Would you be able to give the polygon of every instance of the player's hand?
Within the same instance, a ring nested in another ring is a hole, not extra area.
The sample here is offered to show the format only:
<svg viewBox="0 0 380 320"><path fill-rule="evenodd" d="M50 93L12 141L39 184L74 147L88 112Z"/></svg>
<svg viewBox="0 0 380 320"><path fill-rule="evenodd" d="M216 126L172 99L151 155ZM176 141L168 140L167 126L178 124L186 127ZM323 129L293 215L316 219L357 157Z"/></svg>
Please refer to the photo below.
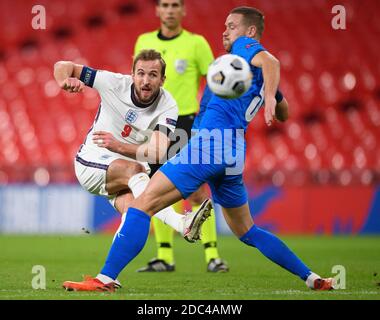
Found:
<svg viewBox="0 0 380 320"><path fill-rule="evenodd" d="M271 126L276 119L275 113L276 111L276 105L277 103L275 97L271 97L273 98L265 98L265 108L264 113L265 121L268 126Z"/></svg>
<svg viewBox="0 0 380 320"><path fill-rule="evenodd" d="M83 82L76 78L72 77L66 79L61 83L60 87L64 90L72 93L83 92L85 86Z"/></svg>
<svg viewBox="0 0 380 320"><path fill-rule="evenodd" d="M97 146L105 148L113 152L119 153L119 149L122 143L115 138L111 133L103 131L95 131L93 135L93 141Z"/></svg>

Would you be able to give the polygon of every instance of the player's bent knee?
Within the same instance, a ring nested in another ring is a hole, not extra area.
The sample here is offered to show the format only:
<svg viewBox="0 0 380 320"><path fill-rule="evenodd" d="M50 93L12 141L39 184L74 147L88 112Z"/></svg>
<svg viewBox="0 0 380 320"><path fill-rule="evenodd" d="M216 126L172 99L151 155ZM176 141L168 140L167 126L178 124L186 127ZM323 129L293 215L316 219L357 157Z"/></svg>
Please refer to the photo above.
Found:
<svg viewBox="0 0 380 320"><path fill-rule="evenodd" d="M107 171L106 185L106 189L109 194L113 194L117 193L121 191L128 190L128 183L130 178L135 175L139 173L144 172L145 174L145 169L143 165L136 162L118 159L112 162L109 167Z"/></svg>
<svg viewBox="0 0 380 320"><path fill-rule="evenodd" d="M114 173L116 176L124 181L124 185L127 186L128 184L128 180L133 176L139 173L145 173L146 171L143 165L137 162L128 161L124 161L122 162L118 162L114 164L113 162L113 165L112 169Z"/></svg>
<svg viewBox="0 0 380 320"><path fill-rule="evenodd" d="M128 162L128 164L125 169L125 174L128 178L128 179L134 175L140 173L145 173L146 171L143 165L137 162Z"/></svg>

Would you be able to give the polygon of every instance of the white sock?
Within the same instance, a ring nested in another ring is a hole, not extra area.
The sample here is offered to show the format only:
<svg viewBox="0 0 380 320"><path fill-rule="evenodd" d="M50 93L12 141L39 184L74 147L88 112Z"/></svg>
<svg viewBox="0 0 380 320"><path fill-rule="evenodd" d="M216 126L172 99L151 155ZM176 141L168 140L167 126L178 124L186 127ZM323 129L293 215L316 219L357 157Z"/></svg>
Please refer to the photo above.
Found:
<svg viewBox="0 0 380 320"><path fill-rule="evenodd" d="M314 282L317 278L318 279L322 278L318 275L312 272L308 277L305 282L307 286L308 287L312 289L314 289Z"/></svg>
<svg viewBox="0 0 380 320"><path fill-rule="evenodd" d="M184 218L183 220L184 215L176 213L172 206L168 207L163 209L154 215L156 217L166 224L170 226L182 235L183 235L184 223Z"/></svg>
<svg viewBox="0 0 380 320"><path fill-rule="evenodd" d="M141 195L146 188L150 180L149 176L145 173L139 173L134 175L130 178L128 182L128 186L132 192L132 193L135 199L136 198Z"/></svg>
<svg viewBox="0 0 380 320"><path fill-rule="evenodd" d="M100 280L103 284L107 284L115 281L115 280L107 276L102 274L98 274L96 277L96 279Z"/></svg>
<svg viewBox="0 0 380 320"><path fill-rule="evenodd" d="M170 226L178 232L183 233L183 215L179 214L170 206L170 207L165 208L154 215L166 224ZM130 178L128 182L128 186L131 190L134 197L136 198L143 193L147 186L150 180L149 176L145 173L138 173Z"/></svg>
<svg viewBox="0 0 380 320"><path fill-rule="evenodd" d="M108 284L112 282L117 285L117 286L121 288L122 286L120 282L116 279L115 280L107 276L102 274L98 274L96 277L96 279L100 280L103 284Z"/></svg>

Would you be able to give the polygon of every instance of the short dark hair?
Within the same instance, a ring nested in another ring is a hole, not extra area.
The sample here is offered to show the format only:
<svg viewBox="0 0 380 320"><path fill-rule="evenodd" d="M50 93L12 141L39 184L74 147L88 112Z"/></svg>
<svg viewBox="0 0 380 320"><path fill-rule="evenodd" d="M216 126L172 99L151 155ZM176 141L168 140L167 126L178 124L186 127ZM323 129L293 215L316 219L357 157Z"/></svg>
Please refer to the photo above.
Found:
<svg viewBox="0 0 380 320"><path fill-rule="evenodd" d="M156 0L156 4L159 5L160 5L161 0ZM180 0L182 7L184 5L184 1L186 0Z"/></svg>
<svg viewBox="0 0 380 320"><path fill-rule="evenodd" d="M265 18L263 13L259 10L255 8L251 7L241 6L242 7L237 7L233 9L230 13L231 14L239 14L243 15L243 21L245 25L249 26L254 25L256 28L259 39L261 38L264 31L264 26Z"/></svg>
<svg viewBox="0 0 380 320"><path fill-rule="evenodd" d="M152 61L157 60L160 62L161 68L161 76L164 77L165 75L166 68L166 64L164 60L159 52L153 49L144 49L138 53L134 59L133 64L132 70L134 73L136 64L139 60L146 61Z"/></svg>

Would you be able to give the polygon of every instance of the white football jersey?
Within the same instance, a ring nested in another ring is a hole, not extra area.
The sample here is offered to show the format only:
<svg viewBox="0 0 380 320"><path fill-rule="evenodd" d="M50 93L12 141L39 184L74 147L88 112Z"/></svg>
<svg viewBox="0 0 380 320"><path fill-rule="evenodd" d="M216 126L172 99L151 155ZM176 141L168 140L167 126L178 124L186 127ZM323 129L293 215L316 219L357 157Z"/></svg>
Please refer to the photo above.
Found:
<svg viewBox="0 0 380 320"><path fill-rule="evenodd" d="M85 66L80 79L87 85L91 86L99 92L101 99L99 109L94 122L81 149L90 149L99 151L104 155L117 155L121 158L128 158L108 150L108 149L99 147L92 141L93 133L97 131L105 131L110 133L118 140L124 143L137 144L148 142L153 131L157 125L162 125L174 132L178 116L178 110L177 103L168 91L162 88L159 94L153 103L147 107L140 107L134 104L131 97L133 80L131 76L106 71L96 70L86 67Z"/></svg>

